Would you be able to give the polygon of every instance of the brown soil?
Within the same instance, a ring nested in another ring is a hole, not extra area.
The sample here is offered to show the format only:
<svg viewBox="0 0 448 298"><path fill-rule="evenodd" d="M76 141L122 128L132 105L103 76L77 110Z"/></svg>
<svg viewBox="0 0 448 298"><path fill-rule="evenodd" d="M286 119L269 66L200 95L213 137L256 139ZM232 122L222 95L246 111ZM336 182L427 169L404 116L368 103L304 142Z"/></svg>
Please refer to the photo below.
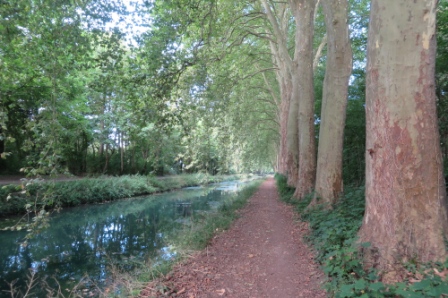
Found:
<svg viewBox="0 0 448 298"><path fill-rule="evenodd" d="M279 201L277 190L274 180L270 178L262 184L259 190L253 195L248 204L241 212L241 216L228 231L222 233L215 237L207 249L193 256L183 263L176 266L171 273L161 279L151 282L141 293L141 297L186 297L190 298L207 297L273 297L277 298L298 297L326 297L325 291L321 289L323 279L323 274L313 260L313 253L302 239L309 229L305 223L297 221L293 209Z"/></svg>

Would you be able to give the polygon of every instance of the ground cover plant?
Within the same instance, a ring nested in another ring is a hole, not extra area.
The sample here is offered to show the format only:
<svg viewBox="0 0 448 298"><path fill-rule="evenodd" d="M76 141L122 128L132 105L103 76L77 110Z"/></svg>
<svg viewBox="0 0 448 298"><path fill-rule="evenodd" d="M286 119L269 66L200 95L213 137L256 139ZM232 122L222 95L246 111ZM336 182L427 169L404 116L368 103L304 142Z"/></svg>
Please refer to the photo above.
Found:
<svg viewBox="0 0 448 298"><path fill-rule="evenodd" d="M364 247L369 247L371 243L358 243L357 232L361 226L365 208L364 187L347 187L342 197L338 203L332 206L319 205L312 208L308 208L312 195L300 200L291 199L295 189L288 186L286 177L281 175L275 175L280 196L286 202L294 205L302 220L309 223L311 231L306 237L316 251L316 259L322 266L323 270L327 277L325 287L331 297L444 297L448 296L448 260L443 263L421 264L412 261L404 265L407 270L407 276L404 281L394 284L383 284L379 275L375 270L363 267L362 252Z"/></svg>

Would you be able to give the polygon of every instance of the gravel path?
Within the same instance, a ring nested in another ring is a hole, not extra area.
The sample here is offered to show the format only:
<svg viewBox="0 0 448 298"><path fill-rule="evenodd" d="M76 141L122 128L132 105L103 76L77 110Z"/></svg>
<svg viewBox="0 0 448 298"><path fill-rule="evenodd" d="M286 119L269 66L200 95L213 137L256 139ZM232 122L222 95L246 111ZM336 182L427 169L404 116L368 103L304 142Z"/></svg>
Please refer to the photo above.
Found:
<svg viewBox="0 0 448 298"><path fill-rule="evenodd" d="M318 266L313 261L313 254L301 238L308 230L305 223L297 222L292 207L280 202L274 180L271 178L264 182L250 200L248 204L241 212L241 216L229 230L216 236L208 248L175 267L172 272L162 279L151 282L141 293L141 297L186 297L190 298L205 297L273 297L277 298L300 297L308 297L312 298L327 297L321 287L324 277ZM161 288L168 289L168 293L164 294L159 293Z"/></svg>

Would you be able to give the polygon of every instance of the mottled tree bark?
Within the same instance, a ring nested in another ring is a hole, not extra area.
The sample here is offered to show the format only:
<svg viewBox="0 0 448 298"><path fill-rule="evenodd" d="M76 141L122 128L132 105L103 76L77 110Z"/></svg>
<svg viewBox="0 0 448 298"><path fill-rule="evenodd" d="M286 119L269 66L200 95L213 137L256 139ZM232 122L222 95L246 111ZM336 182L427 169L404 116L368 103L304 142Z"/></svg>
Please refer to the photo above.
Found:
<svg viewBox="0 0 448 298"><path fill-rule="evenodd" d="M298 152L299 156L298 161L298 180L296 184L296 189L294 197L299 198L303 197L311 192L315 184L316 162L316 151L314 125L314 96L313 73L313 45L315 0L290 0L290 4L293 12L296 24L296 34L295 39L296 45L294 57L294 69L292 78L293 86L291 101L298 100Z"/></svg>
<svg viewBox="0 0 448 298"><path fill-rule="evenodd" d="M282 174L283 175L287 175L287 135L286 137L287 131L287 118L288 114L289 100L286 100L282 98L282 100L280 104L280 147L278 155L279 155L278 160L278 173Z"/></svg>
<svg viewBox="0 0 448 298"><path fill-rule="evenodd" d="M288 178L287 182L289 186L295 187L298 185L299 163L298 165L299 151L299 143L298 136L299 134L298 119L299 99L297 87L297 83L293 81L292 87L292 91L288 109L287 130L287 146L288 150L287 154L288 174ZM295 76L291 77L294 81Z"/></svg>
<svg viewBox="0 0 448 298"><path fill-rule="evenodd" d="M442 170L442 162L436 112L434 72L435 58L435 36L436 0L404 1L373 0L371 6L368 46L366 105L367 133L366 150L366 209L361 230L359 231L360 241L371 243L371 248L365 250L366 266L373 266L383 271L383 281L392 282L402 279L400 266L405 262L415 260L423 262L434 261L444 261L447 255L444 240L448 230L446 193Z"/></svg>
<svg viewBox="0 0 448 298"><path fill-rule="evenodd" d="M349 79L352 67L352 54L349 36L347 17L348 0L322 0L327 31L327 55L326 70L323 88L323 93L317 162L316 183L315 187L316 195L312 203L316 204L316 198L320 198L323 203L334 203L343 190L342 167L344 130L345 126L346 111Z"/></svg>

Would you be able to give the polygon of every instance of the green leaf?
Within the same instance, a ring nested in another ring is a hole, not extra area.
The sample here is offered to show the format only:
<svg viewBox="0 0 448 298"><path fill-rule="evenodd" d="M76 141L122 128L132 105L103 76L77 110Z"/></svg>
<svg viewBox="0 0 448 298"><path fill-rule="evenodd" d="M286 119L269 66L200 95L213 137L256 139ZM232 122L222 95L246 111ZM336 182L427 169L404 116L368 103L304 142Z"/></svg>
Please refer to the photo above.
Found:
<svg viewBox="0 0 448 298"><path fill-rule="evenodd" d="M371 247L371 243L369 242L365 242L361 243L361 245L364 249L365 248Z"/></svg>
<svg viewBox="0 0 448 298"><path fill-rule="evenodd" d="M355 282L354 286L356 290L361 290L366 288L366 284L367 284L365 280L364 279L360 279Z"/></svg>
<svg viewBox="0 0 448 298"><path fill-rule="evenodd" d="M348 285L346 284L347 285L342 285L340 289L340 297L353 297L354 294L353 289L353 285L349 284Z"/></svg>
<svg viewBox="0 0 448 298"><path fill-rule="evenodd" d="M410 288L417 291L425 289L431 287L431 281L429 279L425 279L421 281L413 284Z"/></svg>
<svg viewBox="0 0 448 298"><path fill-rule="evenodd" d="M444 283L437 286L430 290L435 294L435 297L439 297L443 294L448 295L448 284L446 283Z"/></svg>
<svg viewBox="0 0 448 298"><path fill-rule="evenodd" d="M379 291L383 289L384 289L384 284L381 282L377 282L375 283L371 283L368 288L372 291Z"/></svg>
<svg viewBox="0 0 448 298"><path fill-rule="evenodd" d="M422 296L422 293L418 293L401 289L396 291L396 294L400 295L400 297L411 298L421 298L425 296Z"/></svg>

